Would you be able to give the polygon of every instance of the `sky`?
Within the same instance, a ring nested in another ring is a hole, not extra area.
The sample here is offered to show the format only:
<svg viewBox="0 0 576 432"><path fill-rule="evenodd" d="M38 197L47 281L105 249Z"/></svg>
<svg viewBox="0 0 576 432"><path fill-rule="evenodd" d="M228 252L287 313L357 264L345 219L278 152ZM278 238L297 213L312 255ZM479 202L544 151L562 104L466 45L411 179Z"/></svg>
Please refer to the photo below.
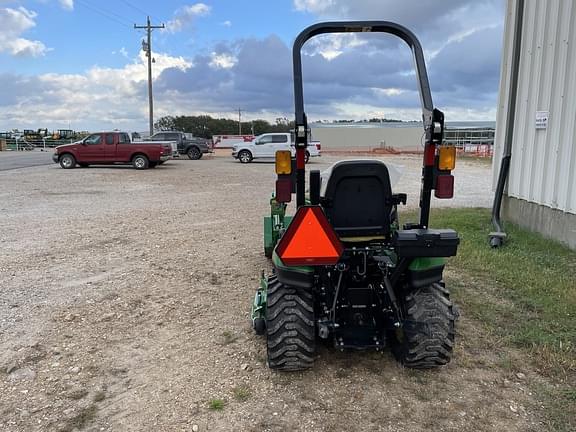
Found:
<svg viewBox="0 0 576 432"><path fill-rule="evenodd" d="M148 123L147 66L141 44L146 32L134 28L134 24L144 25L148 15L154 25L165 24L165 29L154 30L152 38L155 119L165 116L208 114L212 116L234 118L239 108L243 111L243 120L293 118L291 47L296 35L307 26L319 21L368 19L394 21L411 29L418 37L424 49L435 107L445 111L447 121L495 120L505 4L502 0L207 0L201 2L138 0L0 0L0 130L46 128L50 129L71 128L77 130L119 129L145 131ZM307 42L303 51L304 98L309 121L382 117L406 120L420 120L421 114L411 52L404 42L388 34L356 34L321 35Z"/></svg>

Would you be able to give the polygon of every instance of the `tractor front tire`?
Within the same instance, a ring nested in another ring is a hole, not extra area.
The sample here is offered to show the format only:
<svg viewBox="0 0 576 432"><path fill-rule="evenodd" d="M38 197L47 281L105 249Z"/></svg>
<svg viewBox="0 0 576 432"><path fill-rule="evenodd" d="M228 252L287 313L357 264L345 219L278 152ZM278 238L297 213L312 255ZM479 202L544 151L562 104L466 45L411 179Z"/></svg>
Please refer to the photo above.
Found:
<svg viewBox="0 0 576 432"><path fill-rule="evenodd" d="M456 317L455 308L449 297L449 291L441 284L435 283L410 292L405 298L404 305L404 318L409 321L426 325L428 328L428 332L418 331L412 331L406 332L399 328L394 334L392 348L396 357L405 367L415 369L430 369L445 365L451 360L455 335L455 323Z"/></svg>
<svg viewBox="0 0 576 432"><path fill-rule="evenodd" d="M295 371L308 369L312 367L314 361L315 347L315 328L313 295L309 291L288 286L279 282L275 275L268 278L267 291L267 301L266 324L268 365L271 369L283 371Z"/></svg>

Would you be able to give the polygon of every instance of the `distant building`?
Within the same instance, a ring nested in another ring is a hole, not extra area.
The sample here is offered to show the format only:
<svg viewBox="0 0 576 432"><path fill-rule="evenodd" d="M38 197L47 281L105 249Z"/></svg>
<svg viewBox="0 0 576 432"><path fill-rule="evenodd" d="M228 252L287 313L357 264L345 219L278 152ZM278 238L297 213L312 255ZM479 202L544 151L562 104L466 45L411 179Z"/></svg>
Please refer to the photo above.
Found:
<svg viewBox="0 0 576 432"><path fill-rule="evenodd" d="M569 0L509 0L507 6L502 59L502 67L495 142L494 173L494 186L496 184L501 160L505 147L507 132L512 125L511 153L509 177L502 204L503 218L560 241L576 250L576 24L576 2ZM512 101L510 83L516 81L511 73L515 41L520 42L516 99ZM516 36L516 24L521 21L523 29ZM523 12L521 20L517 20L519 11ZM507 121L509 110L513 123Z"/></svg>
<svg viewBox="0 0 576 432"><path fill-rule="evenodd" d="M318 140L322 143L323 150L342 150L371 151L377 149L387 148L400 152L417 152L423 150L424 129L420 122L386 122L380 123L367 122L363 123L310 123L313 139ZM445 142L457 146L460 150L478 153L479 148L486 146L490 155L494 139L494 122L454 122L449 119L446 124L445 137Z"/></svg>

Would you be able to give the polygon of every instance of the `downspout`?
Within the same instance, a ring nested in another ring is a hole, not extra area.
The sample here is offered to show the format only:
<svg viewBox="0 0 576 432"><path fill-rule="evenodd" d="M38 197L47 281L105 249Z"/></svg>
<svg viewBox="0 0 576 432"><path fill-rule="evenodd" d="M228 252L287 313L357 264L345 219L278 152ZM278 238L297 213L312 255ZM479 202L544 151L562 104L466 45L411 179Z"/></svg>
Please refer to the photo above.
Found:
<svg viewBox="0 0 576 432"><path fill-rule="evenodd" d="M492 209L492 221L495 231L489 234L489 238L490 246L494 248L502 246L506 237L500 218L501 205L504 191L509 172L512 150L512 146L514 134L514 125L516 109L519 68L521 53L521 43L523 22L524 0L516 0L514 40L509 90L509 99L506 123L506 128L504 140L504 149L502 157L497 186Z"/></svg>

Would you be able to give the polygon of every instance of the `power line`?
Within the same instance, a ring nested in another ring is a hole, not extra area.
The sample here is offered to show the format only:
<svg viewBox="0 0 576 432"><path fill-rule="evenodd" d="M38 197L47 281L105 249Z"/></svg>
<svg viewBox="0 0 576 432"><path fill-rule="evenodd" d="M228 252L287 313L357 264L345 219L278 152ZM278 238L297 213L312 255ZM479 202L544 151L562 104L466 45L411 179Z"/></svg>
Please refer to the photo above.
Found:
<svg viewBox="0 0 576 432"><path fill-rule="evenodd" d="M154 17L145 11L126 0L120 0L128 6L137 11L147 16L151 16L153 19Z"/></svg>
<svg viewBox="0 0 576 432"><path fill-rule="evenodd" d="M115 17L120 20L127 23L129 23L132 21L125 17L113 11L114 10L107 9L99 5L97 6L87 0L76 0L82 2L86 4L87 3L91 5L94 8L98 9L108 15Z"/></svg>
<svg viewBox="0 0 576 432"><path fill-rule="evenodd" d="M128 28L132 27L128 24L130 21L119 15L115 13L107 11L103 9L97 7L83 0L76 0L76 2L80 4L86 8L108 19Z"/></svg>

